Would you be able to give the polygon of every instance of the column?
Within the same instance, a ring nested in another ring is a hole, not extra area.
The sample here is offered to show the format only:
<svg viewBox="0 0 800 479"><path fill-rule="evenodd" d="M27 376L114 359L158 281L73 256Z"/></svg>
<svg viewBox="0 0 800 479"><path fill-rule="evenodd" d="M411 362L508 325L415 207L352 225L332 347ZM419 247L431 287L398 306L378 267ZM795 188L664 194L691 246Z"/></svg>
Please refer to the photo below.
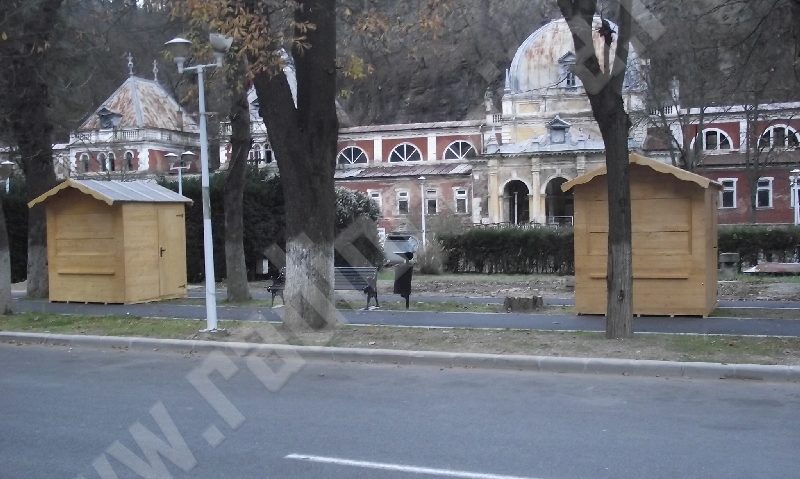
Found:
<svg viewBox="0 0 800 479"><path fill-rule="evenodd" d="M500 209L498 193L497 160L490 160L488 165L489 169L488 176L488 214L490 223L497 223L501 221L500 214Z"/></svg>

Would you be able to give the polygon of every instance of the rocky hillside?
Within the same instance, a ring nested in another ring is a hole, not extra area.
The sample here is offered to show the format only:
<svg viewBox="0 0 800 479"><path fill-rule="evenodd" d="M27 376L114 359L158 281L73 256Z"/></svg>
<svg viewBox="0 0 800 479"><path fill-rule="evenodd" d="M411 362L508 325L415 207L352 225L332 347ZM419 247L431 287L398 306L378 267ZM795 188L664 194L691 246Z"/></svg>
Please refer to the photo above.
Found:
<svg viewBox="0 0 800 479"><path fill-rule="evenodd" d="M364 79L344 82L340 103L354 124L370 124L478 119L484 116L484 92L491 87L496 101L501 97L504 75L518 47L531 33L551 19L561 17L555 1L505 0L465 0L458 2L459 8L450 12L444 27L433 32L417 29L419 16L407 2L387 0L382 3L382 13L393 25L378 42L343 27L340 35L341 53L357 55L374 68L373 72ZM652 59L657 87L664 88L668 79L675 77L681 80L682 95L693 104L718 102L747 101L751 97L759 97L764 101L797 96L796 86L800 81L800 63L781 61L787 51L797 57L800 2L793 0L779 0L775 3L743 2L728 0L645 0L660 29L653 29L652 24L635 32L638 47L647 46L645 55ZM775 39L781 40L783 50L772 44Z"/></svg>

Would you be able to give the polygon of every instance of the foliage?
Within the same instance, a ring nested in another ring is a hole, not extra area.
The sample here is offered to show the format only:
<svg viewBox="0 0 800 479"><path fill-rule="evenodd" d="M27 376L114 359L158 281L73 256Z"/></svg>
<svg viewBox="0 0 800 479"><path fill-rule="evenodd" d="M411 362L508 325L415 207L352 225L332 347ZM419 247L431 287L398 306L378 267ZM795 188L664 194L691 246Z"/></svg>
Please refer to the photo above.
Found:
<svg viewBox="0 0 800 479"><path fill-rule="evenodd" d="M366 194L342 188L336 188L336 220L335 229L336 235L334 265L339 266L380 266L383 262L383 252L379 244L376 221L380 214L379 208Z"/></svg>
<svg viewBox="0 0 800 479"><path fill-rule="evenodd" d="M0 182L0 189L2 197L3 210L6 218L11 262L11 279L12 283L24 281L27 274L27 246L28 212L24 179L20 176L15 176L11 179L9 192L5 194L4 182Z"/></svg>
<svg viewBox="0 0 800 479"><path fill-rule="evenodd" d="M443 268L443 252L441 244L437 241L433 241L423 250L417 252L416 259L420 274L437 275L442 274Z"/></svg>
<svg viewBox="0 0 800 479"><path fill-rule="evenodd" d="M250 279L255 277L257 263L262 260L271 246L277 246L281 251L285 251L285 204L280 177L263 170L251 169L246 179L243 200L245 261ZM336 265L359 263L354 265L379 265L383 257L377 238L377 229L374 221L378 216L378 210L365 194L339 188L337 192L337 232L342 241L337 241L337 246L345 255L337 254ZM190 177L183 180L183 194L195 202L187 208L186 222L187 272L189 282L201 282L204 276L202 209L200 178ZM222 279L225 271L224 238L224 206L223 202L224 174L216 174L211 177L210 188L212 211L212 233L214 250L215 276ZM177 182L164 180L161 184L177 192ZM347 254L346 245L353 245L358 253L353 256ZM283 260L270 257L270 262Z"/></svg>
<svg viewBox="0 0 800 479"><path fill-rule="evenodd" d="M459 235L444 235L439 238L444 254L443 260L445 271L457 273L547 273L570 274L574 271L574 257L573 230L565 228L552 229L546 228L534 229L474 229Z"/></svg>
<svg viewBox="0 0 800 479"><path fill-rule="evenodd" d="M800 228L792 226L786 227L744 226L725 227L719 229L718 249L719 253L738 253L740 257L740 265L754 265L761 261L793 262L800 258Z"/></svg>

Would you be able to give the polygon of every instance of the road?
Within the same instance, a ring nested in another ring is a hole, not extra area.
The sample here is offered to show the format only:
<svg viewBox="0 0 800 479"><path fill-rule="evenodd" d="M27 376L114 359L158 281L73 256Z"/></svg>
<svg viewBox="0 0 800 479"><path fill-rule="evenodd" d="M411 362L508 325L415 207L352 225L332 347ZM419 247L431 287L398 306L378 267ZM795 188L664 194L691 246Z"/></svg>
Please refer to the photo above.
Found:
<svg viewBox="0 0 800 479"><path fill-rule="evenodd" d="M485 479L709 478L796 477L800 461L800 388L796 384L570 375L320 362L301 364L297 358L265 363L259 358L236 359L213 355L184 356L158 352L127 352L53 347L0 345L0 416L3 428L0 438L0 476L48 478L139 477L132 471L158 470L155 448L161 443L163 467L174 478L370 478L455 477ZM297 370L283 382L283 371Z"/></svg>
<svg viewBox="0 0 800 479"><path fill-rule="evenodd" d="M429 312L340 310L340 321L351 324L368 325L530 329L560 331L605 331L605 322L603 316L580 316L573 314L485 313L467 312L455 312L449 313ZM642 317L634 319L634 331L639 332L785 336L800 337L800 321L793 319L775 319L753 318ZM45 301L29 300L16 297L12 308L18 312L44 312L64 314L107 315L123 315L128 314L144 317L158 317L200 319L205 319L205 307L200 304L179 304L172 302L126 305L114 305L67 303L49 303ZM230 306L218 305L218 319L253 321L280 321L280 310L264 306ZM362 303L350 303L358 306Z"/></svg>

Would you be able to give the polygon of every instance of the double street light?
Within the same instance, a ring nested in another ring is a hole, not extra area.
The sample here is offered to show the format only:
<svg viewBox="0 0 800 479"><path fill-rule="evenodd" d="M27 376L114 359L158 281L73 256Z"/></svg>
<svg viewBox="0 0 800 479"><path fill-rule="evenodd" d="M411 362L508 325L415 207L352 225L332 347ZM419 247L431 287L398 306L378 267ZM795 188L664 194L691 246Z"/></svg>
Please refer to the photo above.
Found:
<svg viewBox="0 0 800 479"><path fill-rule="evenodd" d="M800 223L800 195L797 193L800 193L800 169L796 168L790 171L791 175L792 197L793 202L794 224L797 227Z"/></svg>
<svg viewBox="0 0 800 479"><path fill-rule="evenodd" d="M196 73L198 81L201 177L201 183L203 214L203 229L206 303L207 325L206 332L213 332L218 330L213 252L212 231L210 207L208 145L204 85L204 70L223 66L224 55L229 49L232 43L232 39L219 34L211 33L209 37L209 42L212 47L215 63L209 64L202 64L189 67L185 66L186 60L190 53L192 42L186 39L178 37L164 43L174 58L179 73L190 72Z"/></svg>
<svg viewBox="0 0 800 479"><path fill-rule="evenodd" d="M182 195L182 182L183 170L187 170L191 168L191 162L196 155L192 152L187 150L181 153L180 157L174 153L170 153L163 155L170 160L170 170L174 171L178 171L178 194Z"/></svg>

